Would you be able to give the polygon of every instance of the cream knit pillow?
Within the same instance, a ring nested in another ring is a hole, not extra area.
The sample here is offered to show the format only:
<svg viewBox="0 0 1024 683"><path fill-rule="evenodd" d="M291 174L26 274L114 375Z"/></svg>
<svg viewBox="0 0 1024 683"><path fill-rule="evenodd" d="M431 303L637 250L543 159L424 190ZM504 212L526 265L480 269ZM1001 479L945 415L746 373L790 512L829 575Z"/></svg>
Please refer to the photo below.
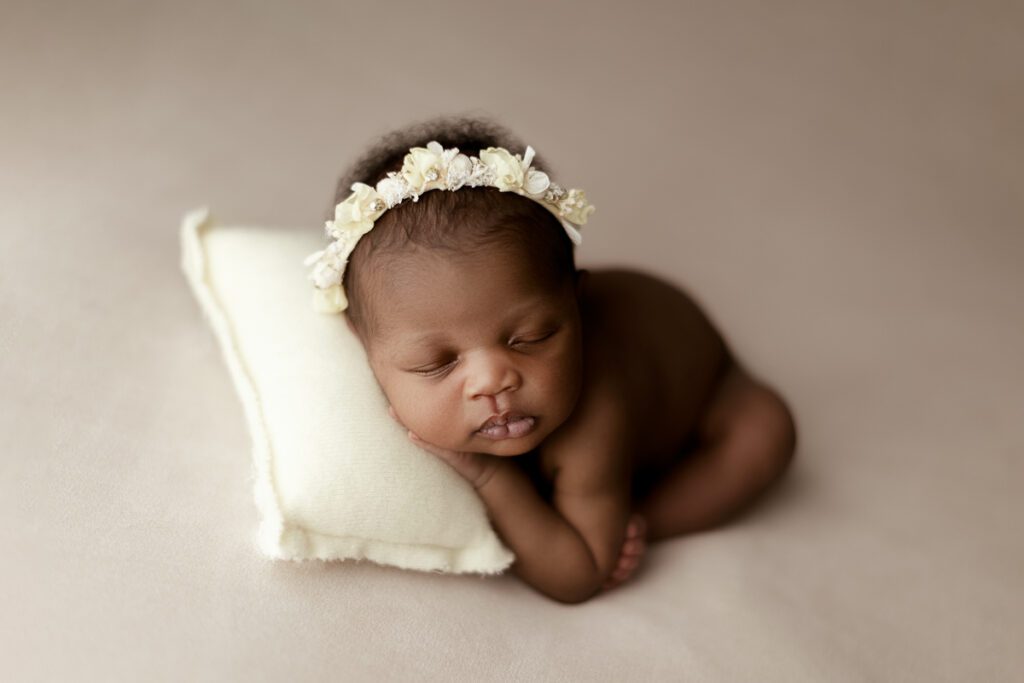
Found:
<svg viewBox="0 0 1024 683"><path fill-rule="evenodd" d="M386 401L368 366L363 349L340 316L315 313L303 258L322 246L318 229L303 231L218 225L204 207L186 214L181 229L183 270L216 336L245 412L253 443L256 502L260 512L259 544L264 554L283 559L365 559L409 569L483 573L501 573L514 558L490 527L484 506L469 485L446 464L409 443L404 432L386 413Z"/></svg>

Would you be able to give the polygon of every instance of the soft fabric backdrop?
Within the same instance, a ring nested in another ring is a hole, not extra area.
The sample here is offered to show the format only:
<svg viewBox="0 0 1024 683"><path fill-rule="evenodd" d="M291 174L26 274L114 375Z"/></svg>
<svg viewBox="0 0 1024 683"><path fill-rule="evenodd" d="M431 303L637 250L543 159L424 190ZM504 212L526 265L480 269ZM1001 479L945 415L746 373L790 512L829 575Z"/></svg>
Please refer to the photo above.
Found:
<svg viewBox="0 0 1024 683"><path fill-rule="evenodd" d="M0 659L10 680L287 680L379 677L482 680L1014 680L1024 666L1019 646L1024 626L1024 502L1024 306L1024 8L1004 2L523 2L501 5L470 3L6 1L0 22L0 580ZM750 365L789 396L801 427L798 465L787 483L753 513L727 528L657 546L637 581L590 604L569 608L546 602L510 576L492 580L411 573L369 565L273 564L257 554L244 417L214 343L178 269L177 227L184 211L206 204L227 222L320 230L339 171L374 135L433 114L475 111L499 117L549 159L557 175L585 188L596 206L580 261L641 266L692 289Z"/></svg>

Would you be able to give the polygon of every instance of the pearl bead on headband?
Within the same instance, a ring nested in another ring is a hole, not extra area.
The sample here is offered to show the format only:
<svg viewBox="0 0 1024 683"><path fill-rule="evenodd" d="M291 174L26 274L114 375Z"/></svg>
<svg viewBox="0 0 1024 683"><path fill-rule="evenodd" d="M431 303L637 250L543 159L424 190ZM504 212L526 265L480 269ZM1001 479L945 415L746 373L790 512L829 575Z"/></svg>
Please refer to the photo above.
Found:
<svg viewBox="0 0 1024 683"><path fill-rule="evenodd" d="M416 202L421 194L433 190L457 190L463 187L487 186L517 193L538 202L557 217L574 244L581 243L580 228L595 209L580 189L565 189L551 181L546 173L529 167L536 152L528 145L523 158L500 147L490 147L480 152L479 158L461 154L457 148L443 149L439 142L433 140L424 147L410 148L400 172L391 172L374 187L358 182L351 186L352 194L335 206L335 219L324 224L327 235L334 240L329 246L306 257L304 265L314 267L308 278L315 284L313 307L324 314L344 311L348 303L342 285L343 274L349 257L361 237L372 229L375 221L386 211L409 199Z"/></svg>

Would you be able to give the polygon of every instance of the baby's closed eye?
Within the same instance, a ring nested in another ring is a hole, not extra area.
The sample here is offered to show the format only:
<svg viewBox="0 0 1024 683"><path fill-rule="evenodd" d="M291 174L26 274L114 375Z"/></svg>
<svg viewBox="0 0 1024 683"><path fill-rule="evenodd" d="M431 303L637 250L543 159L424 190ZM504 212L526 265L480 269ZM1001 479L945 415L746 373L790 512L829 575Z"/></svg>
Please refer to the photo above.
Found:
<svg viewBox="0 0 1024 683"><path fill-rule="evenodd" d="M453 359L439 360L423 366L408 369L408 372L425 377L437 377L445 375L452 370L457 362L456 358Z"/></svg>
<svg viewBox="0 0 1024 683"><path fill-rule="evenodd" d="M520 346L527 346L539 344L551 338L558 331L557 329L540 333L513 337L509 342L509 346L515 347Z"/></svg>
<svg viewBox="0 0 1024 683"><path fill-rule="evenodd" d="M443 377L453 370L459 362L459 356L451 352L434 358L430 362L405 368L405 371L422 377L435 378ZM542 345L551 339L560 331L561 327L554 327L531 333L514 336L508 339L507 346L516 351L524 352Z"/></svg>

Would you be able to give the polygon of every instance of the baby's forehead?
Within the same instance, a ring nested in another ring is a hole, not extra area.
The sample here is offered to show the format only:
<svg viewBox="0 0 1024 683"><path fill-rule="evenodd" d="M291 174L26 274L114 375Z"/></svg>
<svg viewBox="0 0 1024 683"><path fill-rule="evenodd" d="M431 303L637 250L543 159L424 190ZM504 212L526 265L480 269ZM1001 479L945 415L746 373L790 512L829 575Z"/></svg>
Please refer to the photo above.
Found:
<svg viewBox="0 0 1024 683"><path fill-rule="evenodd" d="M408 347L443 345L457 339L488 339L525 332L551 324L571 313L570 301L560 288L543 287L537 280L510 281L506 276L490 278L479 269L475 272L480 277L466 281L462 286L453 286L451 272L439 273L437 280L420 282L408 281L402 287L396 283L377 299L373 312L375 341L393 346Z"/></svg>
<svg viewBox="0 0 1024 683"><path fill-rule="evenodd" d="M492 240L482 243L453 246L415 243L393 244L365 255L360 264L359 297L370 337L380 338L414 334L439 326L472 329L476 324L513 325L516 311L548 310L556 306L556 301L572 288L573 277L552 266L551 260L519 240Z"/></svg>
<svg viewBox="0 0 1024 683"><path fill-rule="evenodd" d="M373 293L379 297L405 299L425 297L442 300L453 299L458 300L486 293L491 290L500 290L505 297L542 296L547 293L542 284L543 277L537 262L520 248L490 244L485 248L466 250L416 247L382 255L373 269L375 275L372 279Z"/></svg>
<svg viewBox="0 0 1024 683"><path fill-rule="evenodd" d="M554 318L566 311L565 298L556 293L539 289L507 291L485 282L464 291L443 288L439 295L428 294L399 301L386 302L375 311L376 326L382 337L399 338L403 341L427 343L444 339L457 333L482 332L511 329L523 324L531 324Z"/></svg>

